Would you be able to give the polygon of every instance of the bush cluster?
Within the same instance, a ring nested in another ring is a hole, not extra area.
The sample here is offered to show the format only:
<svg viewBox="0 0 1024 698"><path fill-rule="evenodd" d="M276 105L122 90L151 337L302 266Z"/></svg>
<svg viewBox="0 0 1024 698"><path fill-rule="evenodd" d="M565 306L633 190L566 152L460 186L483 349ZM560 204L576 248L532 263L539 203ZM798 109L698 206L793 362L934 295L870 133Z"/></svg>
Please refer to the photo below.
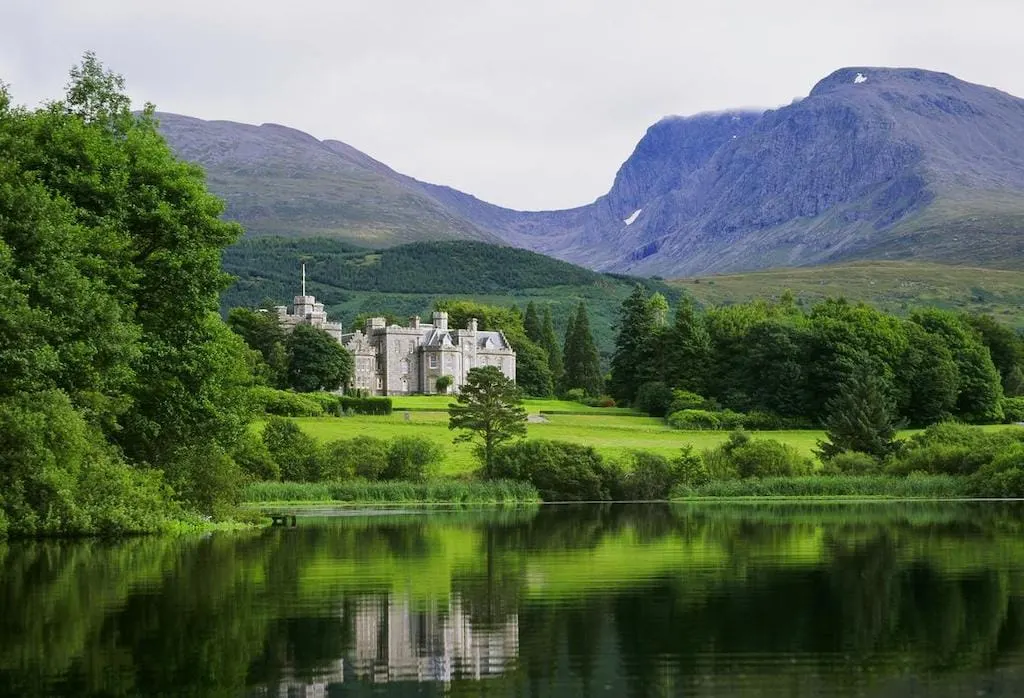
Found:
<svg viewBox="0 0 1024 698"><path fill-rule="evenodd" d="M326 415L340 416L345 414L390 415L393 410L392 400L388 397L339 395L326 392L299 393L262 386L252 388L251 397L258 412L283 417L314 417Z"/></svg>
<svg viewBox="0 0 1024 698"><path fill-rule="evenodd" d="M342 481L356 478L371 481L423 481L438 474L444 454L440 446L428 439L414 436L403 436L388 440L365 436L333 441L322 445L305 433L292 420L272 416L265 426L261 439L253 438L243 450L243 457L235 457L253 480L298 482Z"/></svg>

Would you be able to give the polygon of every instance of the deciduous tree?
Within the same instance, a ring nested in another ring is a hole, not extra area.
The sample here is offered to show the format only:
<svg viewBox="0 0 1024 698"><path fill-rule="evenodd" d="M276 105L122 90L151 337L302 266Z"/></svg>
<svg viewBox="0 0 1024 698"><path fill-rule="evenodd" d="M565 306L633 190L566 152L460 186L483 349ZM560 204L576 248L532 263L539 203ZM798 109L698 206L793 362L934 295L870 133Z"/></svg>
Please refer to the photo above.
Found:
<svg viewBox="0 0 1024 698"><path fill-rule="evenodd" d="M486 477L492 477L495 450L501 443L526 435L527 415L522 405L522 394L519 388L495 366L484 366L470 369L466 382L459 391L456 403L449 405L449 429L462 431L455 439L456 443L479 440L479 450Z"/></svg>

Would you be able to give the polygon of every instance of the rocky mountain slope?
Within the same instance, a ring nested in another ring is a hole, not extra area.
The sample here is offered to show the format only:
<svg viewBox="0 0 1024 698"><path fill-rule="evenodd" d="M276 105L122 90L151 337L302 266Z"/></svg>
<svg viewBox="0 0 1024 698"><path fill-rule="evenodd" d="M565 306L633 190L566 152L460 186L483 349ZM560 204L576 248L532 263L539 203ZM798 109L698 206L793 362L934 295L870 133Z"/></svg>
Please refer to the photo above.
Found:
<svg viewBox="0 0 1024 698"><path fill-rule="evenodd" d="M161 115L165 135L179 154L208 168L212 190L228 199L229 213L255 233L329 234L365 244L387 245L414 239L462 238L505 242L601 270L677 276L860 259L910 259L1024 268L1024 100L944 74L920 70L860 67L840 69L817 84L806 98L776 110L666 118L651 127L620 169L608 193L587 206L564 211L520 212L495 206L458 191L408 178L350 147L269 124L257 127Z"/></svg>

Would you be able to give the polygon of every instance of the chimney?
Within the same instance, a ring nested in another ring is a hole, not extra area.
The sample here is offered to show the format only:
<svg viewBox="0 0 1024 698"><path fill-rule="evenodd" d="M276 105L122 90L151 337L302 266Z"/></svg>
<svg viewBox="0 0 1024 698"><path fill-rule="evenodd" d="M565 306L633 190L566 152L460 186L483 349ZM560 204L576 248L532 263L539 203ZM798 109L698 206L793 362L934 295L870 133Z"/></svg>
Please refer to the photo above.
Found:
<svg viewBox="0 0 1024 698"><path fill-rule="evenodd" d="M448 316L447 312L441 311L435 311L432 316L435 329L444 330L448 330Z"/></svg>
<svg viewBox="0 0 1024 698"><path fill-rule="evenodd" d="M409 318L409 327L415 329L419 329L421 320L419 316L413 316Z"/></svg>
<svg viewBox="0 0 1024 698"><path fill-rule="evenodd" d="M467 325L467 330L470 332L476 332L478 329L478 322L476 318L469 318Z"/></svg>

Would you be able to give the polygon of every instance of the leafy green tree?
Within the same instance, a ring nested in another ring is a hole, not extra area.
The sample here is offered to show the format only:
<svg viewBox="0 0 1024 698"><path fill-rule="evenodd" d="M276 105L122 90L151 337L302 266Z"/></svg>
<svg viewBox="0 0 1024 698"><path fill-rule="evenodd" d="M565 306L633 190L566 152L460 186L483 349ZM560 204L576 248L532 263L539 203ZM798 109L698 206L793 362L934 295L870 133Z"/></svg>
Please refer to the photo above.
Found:
<svg viewBox="0 0 1024 698"><path fill-rule="evenodd" d="M599 396L603 390L603 378L601 373L599 356L590 330L588 314L584 303L580 302L575 313L571 318L567 330L564 353L564 370L562 386L562 392L577 388L583 389L588 396Z"/></svg>
<svg viewBox="0 0 1024 698"><path fill-rule="evenodd" d="M897 386L897 400L900 414L904 416L911 426L920 427L949 419L956 408L959 377L957 365L943 338L928 332L915 322L906 323L909 342L899 368Z"/></svg>
<svg viewBox="0 0 1024 698"><path fill-rule="evenodd" d="M296 326L287 339L288 365L288 382L290 387L299 392L328 391L335 390L351 380L353 373L353 360L351 354L338 342L326 332L313 326L300 324Z"/></svg>
<svg viewBox="0 0 1024 698"><path fill-rule="evenodd" d="M893 452L898 444L895 439L894 402L886 395L884 383L877 377L867 361L863 360L845 382L841 385L838 394L827 403L826 441L818 441L819 456L825 461L840 453L851 451L865 453L881 458Z"/></svg>
<svg viewBox="0 0 1024 698"><path fill-rule="evenodd" d="M1024 341L1018 333L1001 324L989 315L979 315L977 316L965 316L964 320L979 334L984 344L988 349L993 362L1000 374L1004 394L1010 397L1024 395Z"/></svg>
<svg viewBox="0 0 1024 698"><path fill-rule="evenodd" d="M271 417L264 428L263 441L271 457L278 467L282 480L294 482L313 481L319 480L321 460L321 449L317 442L307 434L292 420L277 416Z"/></svg>
<svg viewBox="0 0 1024 698"><path fill-rule="evenodd" d="M274 387L283 388L287 385L288 358L286 349L287 335L276 314L266 309L253 310L246 308L232 308L228 314L228 326L245 341L248 346L260 354L264 364L261 371L267 383Z"/></svg>
<svg viewBox="0 0 1024 698"><path fill-rule="evenodd" d="M485 475L492 477L495 449L501 444L512 439L526 435L527 415L522 405L522 395L520 389L495 366L484 366L471 369L457 397L457 402L449 405L449 429L463 431L455 438L455 442L466 442L478 439Z"/></svg>
<svg viewBox="0 0 1024 698"><path fill-rule="evenodd" d="M537 397L551 397L554 392L554 385L546 352L538 345L528 341L524 341L514 346L516 353L516 382L526 395Z"/></svg>
<svg viewBox="0 0 1024 698"><path fill-rule="evenodd" d="M536 344L543 346L543 325L540 316L539 316L534 302L530 301L527 305L524 315L523 322L524 331L529 339Z"/></svg>
<svg viewBox="0 0 1024 698"><path fill-rule="evenodd" d="M935 309L914 312L911 316L911 321L919 325L929 332L942 338L949 350L957 367L958 378L956 416L967 422L1000 422L1003 416L1000 404L1003 395L1000 376L987 347L983 343L980 334L953 313Z"/></svg>
<svg viewBox="0 0 1024 698"><path fill-rule="evenodd" d="M541 347L547 352L550 372L554 386L560 385L564 371L562 348L558 340L554 327L550 304L544 307Z"/></svg>

